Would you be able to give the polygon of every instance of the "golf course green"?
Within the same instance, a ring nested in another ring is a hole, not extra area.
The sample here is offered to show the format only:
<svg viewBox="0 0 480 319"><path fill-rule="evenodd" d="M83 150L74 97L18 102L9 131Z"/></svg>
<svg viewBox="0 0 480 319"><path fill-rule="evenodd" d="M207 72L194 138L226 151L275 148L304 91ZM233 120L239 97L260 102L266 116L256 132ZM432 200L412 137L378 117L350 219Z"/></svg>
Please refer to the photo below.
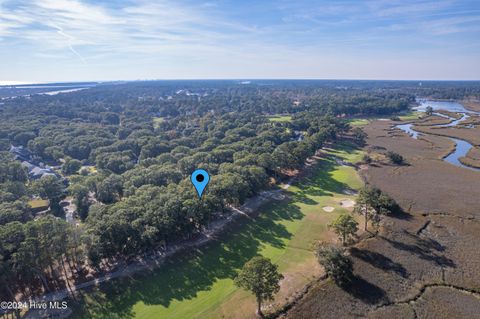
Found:
<svg viewBox="0 0 480 319"><path fill-rule="evenodd" d="M205 245L187 252L178 253L153 271L139 274L132 277L113 280L96 288L82 291L81 299L75 303L74 318L231 318L243 316L250 311L254 315L255 301L252 295L234 286L233 279L239 270L249 259L259 254L269 258L278 265L285 278L282 282L281 289L275 301L269 306L279 306L291 295L321 273L313 253L313 245L320 240L338 240L327 228L327 224L341 213L352 209L341 206L341 201L354 200L355 196L349 195L344 191L358 189L363 184L353 167L342 164L339 160L352 163L359 161L362 156L362 152L343 144L331 149L325 149L323 154L304 176L283 192L285 198L271 201L260 208L259 213L249 217L242 217L227 227L221 236ZM334 207L333 212L326 212L323 207Z"/></svg>

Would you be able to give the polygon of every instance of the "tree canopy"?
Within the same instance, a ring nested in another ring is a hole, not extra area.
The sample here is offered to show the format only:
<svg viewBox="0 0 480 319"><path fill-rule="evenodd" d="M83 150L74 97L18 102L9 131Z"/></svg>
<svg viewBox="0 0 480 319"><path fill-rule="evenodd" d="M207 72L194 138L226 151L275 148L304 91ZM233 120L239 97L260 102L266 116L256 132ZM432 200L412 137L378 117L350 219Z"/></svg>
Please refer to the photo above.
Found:
<svg viewBox="0 0 480 319"><path fill-rule="evenodd" d="M238 275L235 279L235 283L237 286L249 291L256 297L257 305L257 314L262 315L261 307L263 302L267 300L273 300L274 296L280 289L279 281L283 279L283 275L278 272L278 266L274 264L267 258L260 256L256 256L246 263Z"/></svg>
<svg viewBox="0 0 480 319"><path fill-rule="evenodd" d="M354 209L354 212L364 216L364 230L367 231L368 224L369 220L375 223L378 222L379 215L383 215L391 213L395 213L399 212L399 207L395 200L388 195L389 194L384 193L378 188L367 185L361 189L360 189Z"/></svg>
<svg viewBox="0 0 480 319"><path fill-rule="evenodd" d="M345 253L342 249L333 246L325 245L320 245L316 251L316 255L319 263L324 267L326 272L328 276L332 278L334 282L341 286L345 285L351 282L353 275L353 264L351 260Z"/></svg>
<svg viewBox="0 0 480 319"><path fill-rule="evenodd" d="M353 237L358 230L358 223L350 214L341 214L327 226L332 229L339 237L344 245Z"/></svg>

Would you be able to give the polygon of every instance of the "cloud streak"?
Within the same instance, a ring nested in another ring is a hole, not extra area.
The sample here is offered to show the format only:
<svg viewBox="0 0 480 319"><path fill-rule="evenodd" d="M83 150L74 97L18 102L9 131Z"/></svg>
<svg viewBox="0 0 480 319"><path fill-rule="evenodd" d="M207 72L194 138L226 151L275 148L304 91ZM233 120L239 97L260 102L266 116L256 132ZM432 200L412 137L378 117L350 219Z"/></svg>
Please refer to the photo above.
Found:
<svg viewBox="0 0 480 319"><path fill-rule="evenodd" d="M72 43L75 38L65 33L61 27L55 25L51 25L53 26L57 29L57 33L66 38L68 44L67 44L71 52L75 54L82 62L82 63L86 64L86 62L82 55L81 55L76 51L71 43Z"/></svg>

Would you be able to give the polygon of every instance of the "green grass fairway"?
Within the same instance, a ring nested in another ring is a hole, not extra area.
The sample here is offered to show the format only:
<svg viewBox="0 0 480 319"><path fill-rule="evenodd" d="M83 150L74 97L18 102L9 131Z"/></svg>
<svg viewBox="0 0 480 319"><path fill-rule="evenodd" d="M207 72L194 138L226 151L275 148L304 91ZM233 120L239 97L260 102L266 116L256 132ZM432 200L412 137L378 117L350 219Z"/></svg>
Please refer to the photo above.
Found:
<svg viewBox="0 0 480 319"><path fill-rule="evenodd" d="M354 162L361 157L361 152L344 145L340 148L329 149L309 175L288 189L286 199L271 202L263 206L259 215L251 218L244 217L233 225L218 239L188 253L181 253L169 259L159 268L133 277L115 280L90 291L85 291L81 305L77 305L74 318L216 318L245 318L245 314L255 314L255 300L250 294L235 287L232 280L244 263L257 254L262 254L277 263L286 278L275 301L276 305L284 302L286 297L302 287L321 271L315 259L312 249L315 242L319 240L332 240L332 233L328 231L326 225L340 213L346 210L339 205L342 199L355 199L342 193L346 189L358 189L363 184L352 166L339 166L333 156L341 157L345 161ZM329 214L323 210L324 205L336 208Z"/></svg>
<svg viewBox="0 0 480 319"><path fill-rule="evenodd" d="M413 111L407 114L399 116L400 120L405 121L410 121L419 119L424 113L423 112Z"/></svg>
<svg viewBox="0 0 480 319"><path fill-rule="evenodd" d="M292 120L292 116L286 115L288 116L277 115L273 115L275 116L270 116L268 117L269 121L274 122L280 122L282 123L287 122L291 122Z"/></svg>
<svg viewBox="0 0 480 319"><path fill-rule="evenodd" d="M377 117L364 117L360 118L353 118L348 120L348 123L353 127L362 127L368 125L368 124L371 120L375 120L379 118ZM415 111L412 111L398 116L398 118L402 121L411 121L419 119L424 113ZM392 115L393 118L397 115Z"/></svg>
<svg viewBox="0 0 480 319"><path fill-rule="evenodd" d="M354 118L356 119L352 119L348 120L348 123L353 127L359 127L368 125L369 121L368 119L364 118Z"/></svg>

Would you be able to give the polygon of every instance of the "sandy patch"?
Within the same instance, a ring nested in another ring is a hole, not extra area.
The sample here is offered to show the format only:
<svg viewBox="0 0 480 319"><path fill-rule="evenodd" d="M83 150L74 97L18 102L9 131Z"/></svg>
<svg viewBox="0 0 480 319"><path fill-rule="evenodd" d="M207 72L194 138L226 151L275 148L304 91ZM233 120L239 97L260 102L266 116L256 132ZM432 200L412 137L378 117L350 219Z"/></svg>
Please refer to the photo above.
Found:
<svg viewBox="0 0 480 319"><path fill-rule="evenodd" d="M354 200L346 199L340 201L340 205L345 208L349 208L354 207L355 203L355 201Z"/></svg>
<svg viewBox="0 0 480 319"><path fill-rule="evenodd" d="M328 206L326 206L322 208L324 211L328 212L332 212L334 211L334 207Z"/></svg>

